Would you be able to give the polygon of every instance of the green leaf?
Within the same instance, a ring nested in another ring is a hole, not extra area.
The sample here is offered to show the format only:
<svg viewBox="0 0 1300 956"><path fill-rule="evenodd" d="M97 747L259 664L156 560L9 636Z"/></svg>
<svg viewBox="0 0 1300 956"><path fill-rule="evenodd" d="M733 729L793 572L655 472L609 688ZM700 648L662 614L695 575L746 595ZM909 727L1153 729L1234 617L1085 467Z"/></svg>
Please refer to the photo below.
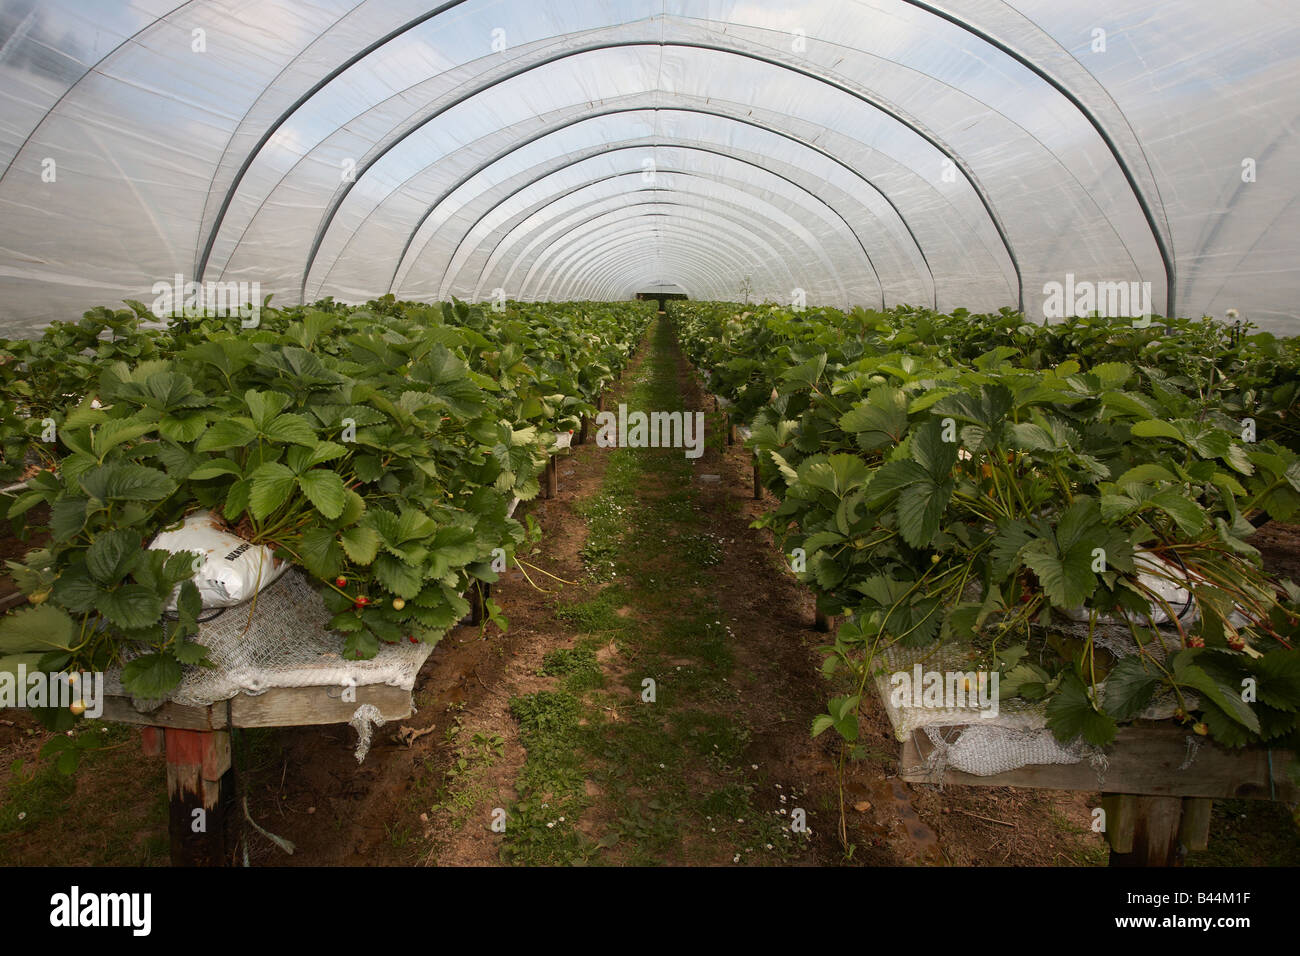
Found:
<svg viewBox="0 0 1300 956"><path fill-rule="evenodd" d="M1257 734L1261 731L1258 718L1249 704L1242 700L1240 688L1219 682L1197 664L1189 663L1190 657L1179 653L1174 660L1174 677L1177 682L1191 687L1201 692L1223 711L1228 717Z"/></svg>
<svg viewBox="0 0 1300 956"><path fill-rule="evenodd" d="M179 662L183 665L201 665L207 660L208 648L203 645L188 641L179 641L171 645L171 651Z"/></svg>
<svg viewBox="0 0 1300 956"><path fill-rule="evenodd" d="M46 604L14 610L0 618L0 655L43 653L53 650L69 650L77 638L77 625L63 609Z"/></svg>
<svg viewBox="0 0 1300 956"><path fill-rule="evenodd" d="M376 529L366 526L355 526L347 529L342 533L342 544L349 560L358 565L370 565L374 560L381 542L381 537Z"/></svg>
<svg viewBox="0 0 1300 956"><path fill-rule="evenodd" d="M322 515L331 520L338 518L342 513L347 499L345 486L342 479L336 472L326 469L312 469L298 476L297 482L305 495Z"/></svg>
<svg viewBox="0 0 1300 956"><path fill-rule="evenodd" d="M50 530L55 542L66 542L72 540L85 527L88 499L80 496L60 497L51 506Z"/></svg>
<svg viewBox="0 0 1300 956"><path fill-rule="evenodd" d="M216 458L208 461L194 469L187 477L191 480L205 480L228 474L242 477L242 469L237 463L228 458Z"/></svg>
<svg viewBox="0 0 1300 956"><path fill-rule="evenodd" d="M251 492L249 498L250 510L256 519L263 520L282 506L288 499L295 487L296 477L288 467L276 462L268 462L259 466L251 475Z"/></svg>
<svg viewBox="0 0 1300 956"><path fill-rule="evenodd" d="M1189 537L1196 537L1206 526L1206 512L1195 500L1185 496L1181 491L1171 488L1158 491L1149 500L1149 504L1157 508L1172 518L1182 533Z"/></svg>
<svg viewBox="0 0 1300 956"><path fill-rule="evenodd" d="M912 458L937 482L950 478L958 458L959 444L955 441L944 441L942 436L944 430L940 419L936 417L931 419L912 433L911 444Z"/></svg>
<svg viewBox="0 0 1300 956"><path fill-rule="evenodd" d="M92 497L101 500L156 501L167 497L176 489L176 483L159 470L135 463L123 462L111 462L86 472L80 479L80 486Z"/></svg>
<svg viewBox="0 0 1300 956"><path fill-rule="evenodd" d="M376 578L385 589L396 595L405 599L411 599L420 593L423 583L420 571L389 555L385 554L378 557L375 561L373 567Z"/></svg>
<svg viewBox="0 0 1300 956"><path fill-rule="evenodd" d="M183 676L183 670L179 661L167 652L155 652L138 657L126 663L123 668L121 677L124 688L134 697L146 699L155 699L164 697L178 686Z"/></svg>
<svg viewBox="0 0 1300 956"><path fill-rule="evenodd" d="M85 559L87 569L92 577L101 585L107 586L115 584L127 575L134 566L142 551L139 535L128 530L112 530L99 534L87 550Z"/></svg>
<svg viewBox="0 0 1300 956"><path fill-rule="evenodd" d="M272 420L264 430L265 437L278 441L302 445L314 448L318 442L315 432L306 419L298 415L292 414L283 414Z"/></svg>
<svg viewBox="0 0 1300 956"><path fill-rule="evenodd" d="M310 573L323 580L331 581L339 575L343 561L343 550L339 544L334 531L328 528L316 527L308 530L301 537L299 553L305 566Z"/></svg>
<svg viewBox="0 0 1300 956"><path fill-rule="evenodd" d="M289 403L289 396L280 392L264 392L249 388L245 393L244 398L254 425L259 431L265 431L267 427Z"/></svg>
<svg viewBox="0 0 1300 956"><path fill-rule="evenodd" d="M1138 654L1121 659L1107 675L1104 687L1103 709L1118 722L1131 721L1147 706L1160 682L1160 675L1148 672L1144 658Z"/></svg>
<svg viewBox="0 0 1300 956"><path fill-rule="evenodd" d="M1131 433L1134 438L1168 438L1178 441L1183 441L1183 436L1180 430L1170 422L1156 419L1150 419L1135 423L1131 427Z"/></svg>
<svg viewBox="0 0 1300 956"><path fill-rule="evenodd" d="M40 663L45 654L38 652L25 652L0 656L0 673L8 673L17 678L19 673L19 667L25 667L27 673L31 673L40 669Z"/></svg>
<svg viewBox="0 0 1300 956"><path fill-rule="evenodd" d="M950 479L938 484L929 477L905 488L900 492L897 508L900 533L906 542L916 548L928 547L940 529L945 511L955 489L955 483Z"/></svg>
<svg viewBox="0 0 1300 956"><path fill-rule="evenodd" d="M105 422L95 429L91 442L92 450L97 458L102 460L110 450L153 431L155 426L151 423L135 421L131 419L114 419Z"/></svg>
<svg viewBox="0 0 1300 956"><path fill-rule="evenodd" d="M1086 687L1076 674L1068 671L1063 677L1057 691L1048 702L1046 712L1048 726L1059 741L1068 742L1082 735L1087 742L1095 746L1107 746L1114 740L1117 730L1115 720L1108 714L1099 712L1094 705Z"/></svg>
<svg viewBox="0 0 1300 956"><path fill-rule="evenodd" d="M52 600L63 607L75 613L84 613L94 609L101 593L100 588L94 583L84 565L80 564L66 569L53 584Z"/></svg>
<svg viewBox="0 0 1300 956"><path fill-rule="evenodd" d="M253 442L257 434L247 419L222 419L214 424L198 439L194 449L199 452L218 451L246 446Z"/></svg>
<svg viewBox="0 0 1300 956"><path fill-rule="evenodd" d="M1300 709L1300 655L1292 650L1279 649L1266 653L1256 662L1257 680L1257 697L1260 702L1288 712Z"/></svg>
<svg viewBox="0 0 1300 956"><path fill-rule="evenodd" d="M142 629L157 624L161 618L164 606L163 598L142 585L133 583L121 585L111 590L102 593L99 608L100 612L113 623L124 629Z"/></svg>
<svg viewBox="0 0 1300 956"><path fill-rule="evenodd" d="M164 438L180 443L193 441L203 434L208 422L207 415L202 412L195 412L190 414L178 415L174 414L164 417L159 426L159 432Z"/></svg>
<svg viewBox="0 0 1300 956"><path fill-rule="evenodd" d="M906 394L899 388L888 386L879 386L871 390L864 401L855 406L840 418L840 427L846 432L855 433L858 446L865 451L870 451L900 442L908 427L908 400Z"/></svg>
<svg viewBox="0 0 1300 956"><path fill-rule="evenodd" d="M223 509L223 515L229 521L236 521L248 507L251 494L252 482L250 478L243 478L233 483L229 489Z"/></svg>

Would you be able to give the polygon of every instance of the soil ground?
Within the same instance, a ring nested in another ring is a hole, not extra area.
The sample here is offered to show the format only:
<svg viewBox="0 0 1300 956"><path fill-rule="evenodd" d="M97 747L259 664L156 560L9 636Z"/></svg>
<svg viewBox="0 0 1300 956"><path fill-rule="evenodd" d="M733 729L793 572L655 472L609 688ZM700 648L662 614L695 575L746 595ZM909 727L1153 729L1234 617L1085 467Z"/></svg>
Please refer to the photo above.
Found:
<svg viewBox="0 0 1300 956"><path fill-rule="evenodd" d="M457 627L433 650L413 690L418 713L398 727L381 727L362 766L353 759L354 731L345 725L240 732L234 744L240 788L259 827L295 844L293 855L246 827L247 860L253 865L553 865L1103 865L1106 845L1089 827L1099 795L1002 788L913 787L898 781L898 746L876 702L864 706L862 759L850 763L844 783L845 842L839 838L838 748L830 733L811 739L808 729L831 691L821 676L812 597L794 580L767 534L749 527L774 501L753 501L749 455L725 440L724 426L661 318L605 407L707 410L705 453L691 460L679 449L606 449L589 440L560 461L559 496L524 508L544 535L492 591L509 629ZM133 730L84 724L78 734L100 734L105 747L89 752L75 778L62 777L38 751L51 737L24 713L8 711L0 727L0 864L166 864L165 784L161 760L142 756ZM1286 807L1228 800L1217 804L1210 850L1188 862L1244 865L1300 863L1300 839ZM1268 561L1296 563L1296 530L1272 527L1260 538Z"/></svg>

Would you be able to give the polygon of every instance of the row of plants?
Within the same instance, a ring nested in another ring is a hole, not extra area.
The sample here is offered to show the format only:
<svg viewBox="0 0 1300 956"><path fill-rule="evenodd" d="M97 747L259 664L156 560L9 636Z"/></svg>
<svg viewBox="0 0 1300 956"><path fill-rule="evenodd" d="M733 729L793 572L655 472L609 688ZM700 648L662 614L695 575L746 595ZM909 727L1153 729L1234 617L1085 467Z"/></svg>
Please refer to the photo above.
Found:
<svg viewBox="0 0 1300 956"><path fill-rule="evenodd" d="M947 316L910 308L871 313L675 301L668 309L688 356L706 373L710 390L736 403L735 416L750 424L762 480L781 503L757 525L771 529L787 553L804 555L799 577L815 590L820 611L846 617L827 650L826 672L843 676L842 689L813 729L833 728L850 742L858 737L858 706L888 647L934 648L999 674L1000 696L1045 704L1048 724L1059 738L1104 745L1159 697L1169 702L1176 718L1227 746L1300 744L1299 589L1271 578L1248 538L1268 520L1288 521L1300 508L1300 459L1293 448L1295 343L1203 321L1172 321L1137 329L1130 320L1085 319L1047 327L1028 325L1016 314ZM1095 639L1101 627L1122 627L1138 652L1114 656Z"/></svg>
<svg viewBox="0 0 1300 956"><path fill-rule="evenodd" d="M531 499L557 434L575 429L627 362L653 315L653 306L636 303L507 304L502 311L457 302L434 305L396 301L389 297L354 308L330 301L282 310L265 305L253 329L231 316L157 322L138 301L121 310L95 309L77 323L55 323L37 340L0 341L0 446L6 478L28 477L24 486L0 496L0 514L20 536L48 530L49 543L9 567L31 606L0 619L0 669L103 670L123 662L122 683L137 697L163 697L182 680L183 666L206 664L206 649L196 641L201 599L191 579L194 555L148 549L151 539L198 509L211 510L237 534L301 568L321 592L349 657L371 658L383 642L435 642L470 610L464 595L474 582L494 581L493 557L508 559L526 532L507 512L513 498Z"/></svg>

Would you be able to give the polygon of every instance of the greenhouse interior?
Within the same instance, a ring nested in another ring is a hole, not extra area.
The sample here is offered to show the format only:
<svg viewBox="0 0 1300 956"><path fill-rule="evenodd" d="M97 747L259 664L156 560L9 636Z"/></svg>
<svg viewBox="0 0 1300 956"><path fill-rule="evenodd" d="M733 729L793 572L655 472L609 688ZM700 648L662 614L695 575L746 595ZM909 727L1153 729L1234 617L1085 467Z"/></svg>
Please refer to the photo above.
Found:
<svg viewBox="0 0 1300 956"><path fill-rule="evenodd" d="M1277 0L531 0L0 0L0 864L35 867L675 867L1051 869L1254 868L1300 865L1300 7ZM1216 893L1188 919L1249 927L1251 894ZM50 902L52 926L109 925L77 887ZM1153 919L1160 899L1130 895L1102 915Z"/></svg>

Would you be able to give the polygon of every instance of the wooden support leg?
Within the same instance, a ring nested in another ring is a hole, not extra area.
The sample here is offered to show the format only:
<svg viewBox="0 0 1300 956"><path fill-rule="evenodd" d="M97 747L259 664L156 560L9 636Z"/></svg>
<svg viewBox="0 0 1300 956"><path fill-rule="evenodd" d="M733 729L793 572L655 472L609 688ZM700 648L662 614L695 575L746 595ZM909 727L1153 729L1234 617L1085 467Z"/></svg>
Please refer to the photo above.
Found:
<svg viewBox="0 0 1300 956"><path fill-rule="evenodd" d="M546 474L546 496L549 500L555 498L558 492L558 457L552 454L549 458Z"/></svg>
<svg viewBox="0 0 1300 956"><path fill-rule="evenodd" d="M1107 838L1111 845L1109 865L1119 867L1181 866L1186 850L1179 839L1185 801L1178 797L1112 794L1103 796L1103 807L1106 811ZM1208 815L1204 824L1208 833Z"/></svg>
<svg viewBox="0 0 1300 956"><path fill-rule="evenodd" d="M584 445L587 439L589 428L592 421L585 415L581 417L580 427L575 438L574 444L579 445Z"/></svg>
<svg viewBox="0 0 1300 956"><path fill-rule="evenodd" d="M1182 799L1182 815L1178 838L1186 851L1198 851L1207 849L1213 800L1209 798L1200 798L1188 797Z"/></svg>
<svg viewBox="0 0 1300 956"><path fill-rule="evenodd" d="M490 596L490 584L477 580L472 587L469 594L471 609L468 621L469 626L480 626L486 618L486 602Z"/></svg>
<svg viewBox="0 0 1300 956"><path fill-rule="evenodd" d="M165 727L145 726L141 728L142 751L145 756L165 756Z"/></svg>
<svg viewBox="0 0 1300 956"><path fill-rule="evenodd" d="M753 493L752 491L753 500L761 500L763 495L763 486L761 481L758 456L756 455L753 461Z"/></svg>
<svg viewBox="0 0 1300 956"><path fill-rule="evenodd" d="M175 866L220 866L228 863L228 841L235 829L230 823L235 818L234 789L229 732L149 728L158 734L145 736L145 748L158 745L158 736L166 755L169 808L169 828L171 863Z"/></svg>
<svg viewBox="0 0 1300 956"><path fill-rule="evenodd" d="M819 609L815 611L815 617L814 626L817 631L822 632L829 632L833 630L835 626L836 620L834 616L827 616Z"/></svg>
<svg viewBox="0 0 1300 956"><path fill-rule="evenodd" d="M725 422L727 434L727 445L730 446L734 445L736 437L735 426L729 413L725 416Z"/></svg>

